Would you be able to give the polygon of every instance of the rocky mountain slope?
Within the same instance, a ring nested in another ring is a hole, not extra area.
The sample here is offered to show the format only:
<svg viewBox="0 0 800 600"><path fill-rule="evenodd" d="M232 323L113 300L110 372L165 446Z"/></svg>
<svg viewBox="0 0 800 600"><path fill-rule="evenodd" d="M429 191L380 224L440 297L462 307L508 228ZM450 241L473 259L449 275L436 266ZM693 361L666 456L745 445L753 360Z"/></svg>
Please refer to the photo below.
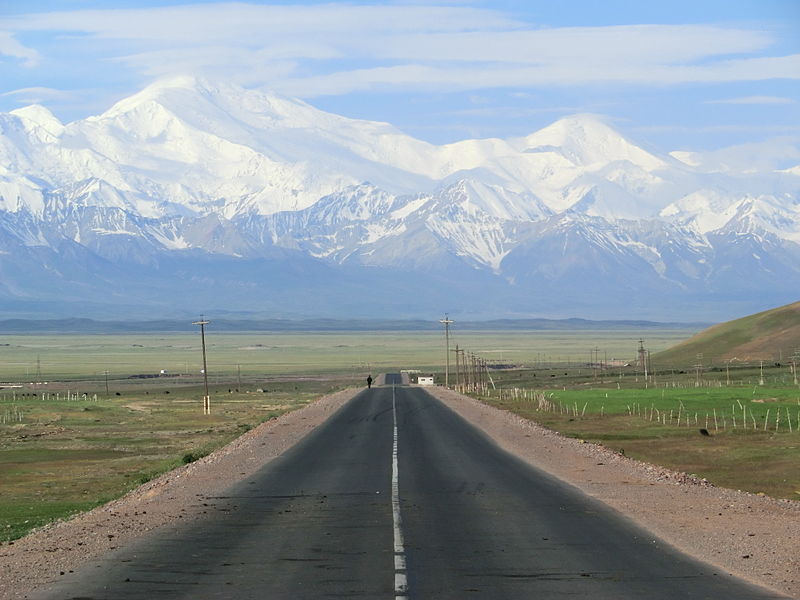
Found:
<svg viewBox="0 0 800 600"><path fill-rule="evenodd" d="M158 82L95 117L64 125L41 105L0 114L0 308L11 314L181 313L202 310L260 312L283 316L421 316L446 310L472 316L586 316L595 318L718 319L796 299L800 277L800 168L737 171L693 153L660 154L641 148L595 117L577 114L521 138L470 140L439 146L417 140L384 123L360 121L322 112L299 100L187 77Z"/></svg>

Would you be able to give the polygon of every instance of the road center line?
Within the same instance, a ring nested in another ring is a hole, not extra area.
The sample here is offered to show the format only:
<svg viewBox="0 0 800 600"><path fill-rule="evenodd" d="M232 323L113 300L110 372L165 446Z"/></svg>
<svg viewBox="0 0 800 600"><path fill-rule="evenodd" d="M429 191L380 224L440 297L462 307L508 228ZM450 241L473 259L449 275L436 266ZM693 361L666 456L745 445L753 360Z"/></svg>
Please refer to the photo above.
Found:
<svg viewBox="0 0 800 600"><path fill-rule="evenodd" d="M407 599L408 588L406 570L406 562L400 510L399 487L398 444L398 435L396 405L395 385L393 383L392 391L393 431L392 486L392 502L394 546L395 583L394 584L396 600L403 600Z"/></svg>

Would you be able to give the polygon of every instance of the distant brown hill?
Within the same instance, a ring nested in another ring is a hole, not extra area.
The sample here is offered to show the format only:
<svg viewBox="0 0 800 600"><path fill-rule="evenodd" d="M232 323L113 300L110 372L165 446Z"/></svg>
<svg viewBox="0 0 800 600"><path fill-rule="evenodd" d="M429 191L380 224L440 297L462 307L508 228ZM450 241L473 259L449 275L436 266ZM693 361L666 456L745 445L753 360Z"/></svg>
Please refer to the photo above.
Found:
<svg viewBox="0 0 800 600"><path fill-rule="evenodd" d="M730 360L734 362L750 362L759 361L788 362L794 353L800 354L800 301L791 304L724 323L716 325L671 348L652 357L653 363L659 365L685 366L696 363L698 354L702 354L704 364L718 364Z"/></svg>

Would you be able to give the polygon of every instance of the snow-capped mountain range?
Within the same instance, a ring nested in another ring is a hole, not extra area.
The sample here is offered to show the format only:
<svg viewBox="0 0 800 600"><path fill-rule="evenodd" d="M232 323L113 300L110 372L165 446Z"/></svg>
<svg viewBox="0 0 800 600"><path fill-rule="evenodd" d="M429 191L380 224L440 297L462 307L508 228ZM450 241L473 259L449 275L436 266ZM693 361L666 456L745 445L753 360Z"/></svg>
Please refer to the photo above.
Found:
<svg viewBox="0 0 800 600"><path fill-rule="evenodd" d="M800 167L740 170L691 152L658 153L641 148L594 116L574 115L520 138L470 140L439 146L412 138L386 123L359 121L324 112L298 100L189 77L157 82L99 115L65 125L41 105L0 114L0 308L15 314L217 311L250 311L289 316L424 316L445 311L473 316L569 316L698 320L723 318L797 299L800 282Z"/></svg>

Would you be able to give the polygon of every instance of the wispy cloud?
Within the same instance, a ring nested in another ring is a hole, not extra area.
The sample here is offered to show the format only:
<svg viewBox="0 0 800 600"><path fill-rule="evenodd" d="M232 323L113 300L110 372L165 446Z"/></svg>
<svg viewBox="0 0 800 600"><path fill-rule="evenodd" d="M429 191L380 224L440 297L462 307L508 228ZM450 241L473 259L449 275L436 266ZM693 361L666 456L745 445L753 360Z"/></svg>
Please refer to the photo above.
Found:
<svg viewBox="0 0 800 600"><path fill-rule="evenodd" d="M75 93L46 87L27 87L0 93L0 96L7 97L13 97L20 102L28 104L38 104L53 100L61 101L75 99Z"/></svg>
<svg viewBox="0 0 800 600"><path fill-rule="evenodd" d="M241 3L219 3L150 8L40 13L7 17L0 25L12 33L58 32L77 44L91 43L98 56L148 77L188 73L225 77L241 83L264 86L304 97L342 94L365 90L476 90L503 87L570 86L603 83L658 85L703 82L753 81L777 78L800 79L800 56L760 56L776 41L765 29L706 25L643 25L543 28L516 20L502 11L462 5L370 5L342 4L270 6ZM12 34L0 39L0 51L31 61L37 58L22 46L12 47ZM62 47L71 41L64 36Z"/></svg>
<svg viewBox="0 0 800 600"><path fill-rule="evenodd" d="M26 47L15 38L12 32L6 31L0 31L0 57L9 57L21 60L24 66L29 67L33 67L37 65L40 58L39 54L36 50Z"/></svg>
<svg viewBox="0 0 800 600"><path fill-rule="evenodd" d="M721 104L744 105L769 105L792 104L797 103L797 101L791 98L774 96L747 96L743 97L711 100L705 101L706 104Z"/></svg>
<svg viewBox="0 0 800 600"><path fill-rule="evenodd" d="M499 106L490 106L492 107L465 109L443 112L439 114L443 116L468 117L494 117L519 118L544 114L560 114L567 115L586 112L583 106L559 106L537 107Z"/></svg>
<svg viewBox="0 0 800 600"><path fill-rule="evenodd" d="M693 126L677 124L661 125L642 125L630 128L632 131L643 133L673 133L684 134L703 133L708 134L735 133L756 134L760 136L774 136L791 134L795 136L800 135L800 124L793 125L740 124L724 124L704 126Z"/></svg>

